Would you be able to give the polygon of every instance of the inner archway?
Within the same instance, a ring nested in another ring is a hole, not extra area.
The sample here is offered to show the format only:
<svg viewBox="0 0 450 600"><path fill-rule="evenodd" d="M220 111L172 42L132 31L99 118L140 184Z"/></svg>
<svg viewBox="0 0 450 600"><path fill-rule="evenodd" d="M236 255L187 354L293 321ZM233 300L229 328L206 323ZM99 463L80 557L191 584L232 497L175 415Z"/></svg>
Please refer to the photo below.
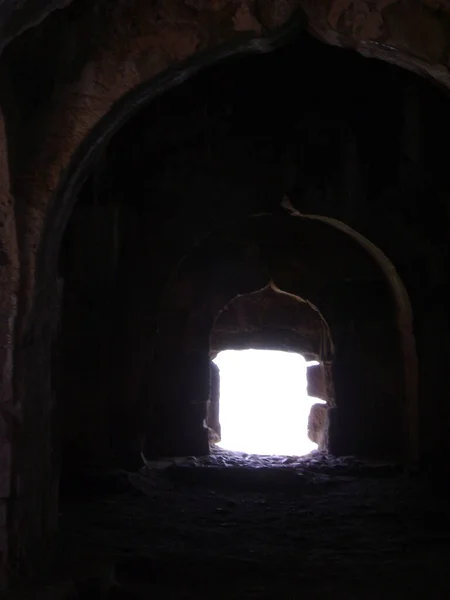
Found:
<svg viewBox="0 0 450 600"><path fill-rule="evenodd" d="M213 362L220 368L220 408L219 415L221 430L221 441L217 444L224 449L255 454L269 454L302 456L318 448L318 444L308 438L308 421L312 405L323 400L307 396L307 361L298 353L275 350L248 349L239 351L233 350L226 350L219 353Z"/></svg>
<svg viewBox="0 0 450 600"><path fill-rule="evenodd" d="M95 301L97 307L107 306L111 313L108 334L114 332L119 342L104 345L114 350L114 379L103 375L111 391L107 400L103 387L99 393L78 393L83 402L73 402L73 410L79 416L79 406L92 394L96 401L87 403L90 410L100 397L105 406L96 411L115 447L111 453L122 464L141 464L140 437L150 438L156 448L162 432L153 401L165 404L165 397L179 394L168 390L167 380L175 386L173 372L182 363L177 350L185 360L185 369L196 380L197 348L186 347L176 326L163 343L166 356L158 357L170 375L154 360L160 343L160 305L166 282L185 258L211 236L219 222L223 226L254 215L279 215L285 193L302 215L323 214L346 223L376 242L403 272L411 254L387 242L403 239L394 226L388 239L375 228L373 219L365 219L353 201L344 202L342 198L359 198L373 208L370 214L379 214L376 194L366 195L366 189L374 190L372 172L362 175L361 164L376 165L376 182L381 186L380 171L389 175L383 185L389 184L393 159L385 166L385 136L374 145L371 126L379 131L391 125L396 138L402 112L404 91L411 77L375 61L371 62L367 81L369 93L361 95L360 79L354 74L365 73L369 63L350 53L336 52L303 35L287 46L267 55L223 63L174 88L128 122L105 149L98 163L91 165L93 177L97 186L95 202L117 208L100 221L110 229L101 234L102 246L113 280L117 282L117 293L106 296L117 299L116 311L110 302ZM378 299L383 285L376 273L366 275L347 272L323 299L333 315L347 295ZM307 246L300 248L301 237L288 249L293 263L286 266L283 236L273 237L273 247L264 246L265 264L285 264L289 281L281 288L303 293L292 284L312 279L303 273L301 263L309 251ZM65 209L53 217L43 244L42 263L49 274L47 254L56 255L60 236L82 180L80 164L74 161L78 184L71 186ZM298 86L291 74L307 51L327 65L334 65L331 79L317 79L317 64L305 66L304 77L313 93L298 95ZM366 119L375 113L387 81L396 97L395 107L383 105L383 123ZM338 338L348 345L349 335L356 337L348 311L335 319ZM187 277L184 288L175 296L182 326L181 306L191 302L192 282ZM326 102L330 84L346 91L337 105ZM72 435L79 437L89 419L66 419L81 424ZM180 411L170 410L166 420L172 424L172 413L182 414L183 389L179 391ZM353 419L355 431L360 420L349 408L343 422ZM385 387L394 398L393 407L401 403L404 395ZM248 95L244 84L250 71L253 76L252 94ZM219 267L211 258L207 282ZM275 96L266 94L269 73ZM342 388L350 378L345 374L337 379ZM93 427L92 446L96 448L99 437ZM52 288L42 280L39 287L44 290ZM367 396L362 381L360 398ZM357 319L367 320L361 308ZM322 291L318 289L316 303L322 298ZM200 370L207 372L206 358ZM340 393L344 403L350 394ZM91 446L82 440L83 451ZM386 317L390 306L384 301ZM339 239L335 251L342 251ZM207 396L203 392L191 401ZM100 308L102 320L108 315ZM93 464L90 450L87 463ZM175 120L174 115L190 115ZM42 313L48 304L42 300ZM262 136L261 124L267 122ZM159 382L160 373L167 379ZM385 218L382 225L393 221Z"/></svg>

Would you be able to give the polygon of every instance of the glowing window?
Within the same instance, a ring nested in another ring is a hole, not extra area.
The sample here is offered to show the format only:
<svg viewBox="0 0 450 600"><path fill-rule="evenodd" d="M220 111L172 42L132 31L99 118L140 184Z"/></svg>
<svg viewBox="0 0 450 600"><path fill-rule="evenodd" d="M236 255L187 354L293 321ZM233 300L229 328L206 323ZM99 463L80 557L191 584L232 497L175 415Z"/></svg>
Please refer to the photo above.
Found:
<svg viewBox="0 0 450 600"><path fill-rule="evenodd" d="M234 351L228 350L219 353L214 361L220 369L220 418L222 439L219 445L225 449L257 454L304 455L318 448L307 436L307 424L311 405L322 400L308 396L306 375L307 363L300 354L277 351L255 350Z"/></svg>

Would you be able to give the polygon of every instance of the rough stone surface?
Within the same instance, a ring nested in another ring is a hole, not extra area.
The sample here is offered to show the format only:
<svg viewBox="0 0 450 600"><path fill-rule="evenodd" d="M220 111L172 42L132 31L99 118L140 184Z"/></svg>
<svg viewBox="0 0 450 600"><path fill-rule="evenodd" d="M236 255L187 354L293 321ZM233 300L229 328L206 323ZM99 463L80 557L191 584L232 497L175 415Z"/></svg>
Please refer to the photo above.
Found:
<svg viewBox="0 0 450 600"><path fill-rule="evenodd" d="M312 406L308 419L308 435L309 439L318 445L318 449L321 451L325 450L327 445L328 423L328 413L329 407L325 404L317 403Z"/></svg>
<svg viewBox="0 0 450 600"><path fill-rule="evenodd" d="M450 532L448 506L433 493L430 481L406 472L398 465L387 463L366 463L347 457L338 460L316 453L300 460L287 457L261 457L217 451L204 460L186 459L153 463L140 475L131 477L133 492L112 493L63 506L60 544L61 580L96 581L99 586L113 570L121 590L141 599L159 593L169 598L209 598L213 587L218 598L296 597L300 591L314 597L350 598L358 596L370 599L382 596L393 600L406 593L413 597L431 590L438 597L446 597L450 584L445 573Z"/></svg>
<svg viewBox="0 0 450 600"><path fill-rule="evenodd" d="M209 429L209 440L210 444L220 442L221 438L220 411L220 372L218 366L212 362L210 364L210 385L209 396L207 406L207 414L206 423Z"/></svg>
<svg viewBox="0 0 450 600"><path fill-rule="evenodd" d="M319 364L317 365L312 365L307 368L307 391L308 395L314 397L319 398L324 400L328 400L327 385L327 375L326 370L323 364Z"/></svg>
<svg viewBox="0 0 450 600"><path fill-rule="evenodd" d="M218 316L211 334L210 344L212 356L225 349L258 348L291 351L297 351L309 360L317 359L328 360L332 355L332 343L329 328L320 313L307 303L287 294L280 294L269 286L261 291L239 297L231 301Z"/></svg>
<svg viewBox="0 0 450 600"><path fill-rule="evenodd" d="M11 488L13 431L20 421L20 411L13 393L13 366L14 328L16 313L19 259L16 238L16 227L14 211L14 201L10 191L9 169L5 125L2 112L0 108L0 588L4 587L8 565L8 541L7 506Z"/></svg>

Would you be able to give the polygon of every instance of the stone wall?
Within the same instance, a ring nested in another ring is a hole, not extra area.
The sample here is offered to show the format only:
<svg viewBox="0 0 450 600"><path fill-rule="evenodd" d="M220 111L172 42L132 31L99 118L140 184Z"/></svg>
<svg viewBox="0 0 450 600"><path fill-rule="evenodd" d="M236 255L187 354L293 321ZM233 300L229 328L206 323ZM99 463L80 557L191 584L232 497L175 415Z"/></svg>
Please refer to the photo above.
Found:
<svg viewBox="0 0 450 600"><path fill-rule="evenodd" d="M236 349L255 348L280 350L300 353L310 361L320 356L326 361L332 354L332 344L327 325L321 317L319 312L306 302L294 297L276 292L272 287L268 286L265 290L244 296L239 296L224 308L217 318L211 334L210 347L212 356L225 349Z"/></svg>
<svg viewBox="0 0 450 600"><path fill-rule="evenodd" d="M11 480L13 432L17 424L17 409L13 392L13 366L14 324L17 308L18 262L18 252L15 231L14 204L9 185L8 159L3 116L0 111L0 285L1 289L0 300L0 590L8 564L7 514L9 497L11 492Z"/></svg>
<svg viewBox="0 0 450 600"><path fill-rule="evenodd" d="M209 430L209 439L210 443L218 443L221 439L221 428L219 416L220 398L220 373L219 369L215 363L211 362L210 365L210 384L209 397L207 405L207 418L206 423Z"/></svg>
<svg viewBox="0 0 450 600"><path fill-rule="evenodd" d="M318 398L324 400L328 400L329 396L327 382L327 374L323 364L320 362L317 364L308 366L307 371L307 395Z"/></svg>
<svg viewBox="0 0 450 600"><path fill-rule="evenodd" d="M111 395L117 382L113 348L117 339L117 330L114 324L120 306L115 278L117 270L117 258L115 232L118 215L116 206L88 206L80 203L74 210L62 252L59 275L64 290L58 339L53 349L54 362L53 383L60 407L62 433L64 441L64 454L63 459L65 468L73 477L75 469L80 468L97 470L111 461L109 422L108 416L112 402Z"/></svg>

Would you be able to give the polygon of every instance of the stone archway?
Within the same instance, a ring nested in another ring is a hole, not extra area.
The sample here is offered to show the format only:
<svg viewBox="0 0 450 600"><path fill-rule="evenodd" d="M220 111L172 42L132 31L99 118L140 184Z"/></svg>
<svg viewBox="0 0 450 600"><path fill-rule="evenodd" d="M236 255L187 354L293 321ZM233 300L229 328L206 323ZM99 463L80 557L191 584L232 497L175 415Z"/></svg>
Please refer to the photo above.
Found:
<svg viewBox="0 0 450 600"><path fill-rule="evenodd" d="M403 402L406 415L405 426L405 455L412 461L417 461L419 457L418 404L418 365L415 340L413 329L413 321L411 305L407 291L394 266L381 250L366 238L339 220L317 215L305 215L295 209L286 196L284 206L292 216L321 221L344 232L360 244L375 261L383 273L390 287L396 310L396 322L401 341L401 349L403 357Z"/></svg>
<svg viewBox="0 0 450 600"><path fill-rule="evenodd" d="M208 426L214 437L220 437L219 407L220 403L219 374L214 360L221 352L231 350L272 350L301 355L307 362L306 372L307 394L319 398L325 402L324 411L335 405L332 376L333 345L330 329L317 307L295 296L277 290L272 281L262 290L237 296L219 311L211 330L210 339L211 377L210 395L208 403ZM327 450L327 443L322 443L320 449ZM317 362L316 366L308 366L308 361ZM318 370L323 377L317 377Z"/></svg>
<svg viewBox="0 0 450 600"><path fill-rule="evenodd" d="M130 96L124 95L172 64L178 64L199 49L189 43L189 35L181 37L186 44L165 50L167 54L156 65L146 62L141 73L135 59L129 61L130 51L115 52L114 43L118 40L126 47L129 31L125 25L119 36L111 35L106 51L83 66L82 72L70 72L66 81L41 100L42 115L28 127L27 140L40 140L36 154L18 158L9 165L14 181L12 187L14 194L21 203L20 220L16 223L9 188L7 202L2 201L7 217L4 223L9 263L18 265L19 252L15 243L15 231L19 232L21 279L18 318L16 322L17 372L19 378L30 370L38 374L29 383L30 390L25 391L18 379L14 403L19 412L25 407L25 421L13 442L20 445L25 437L32 446L46 454L38 464L31 459L39 453L30 451L30 460L17 465L27 493L16 502L14 522L23 522L21 515L31 515L31 506L45 502L44 516L30 528L30 538L24 530L23 546L34 555L28 539L43 539L54 526L55 505L52 499L57 480L50 452L52 395L48 380L50 338L54 329L59 295L55 269L48 268L55 262L61 236L70 211L73 195L96 156L96 151L108 142L108 138L131 112L151 96L181 81L190 74L187 65L163 75ZM8 273L2 293L8 301L0 303L3 311L2 321L8 325L2 332L7 350L4 366L8 370L12 353L11 342L12 325L16 315L17 280L15 271ZM445 83L448 75L439 47L433 56L412 41L415 57L411 62L401 60L401 54L394 52L396 62L407 67L414 64L422 74L431 74ZM376 28L364 27L362 31L352 31L347 40L358 38L357 50L391 60L392 47L388 50L390 36ZM328 24L323 27L331 43L344 43L340 16L345 16L346 10L336 6L328 16ZM242 51L266 51L273 42L266 39L246 42L241 46L233 41L231 54L239 47ZM262 30L241 6L237 22L252 37ZM211 37L207 44L215 48L225 39L233 39L240 27L231 27L226 36ZM149 43L150 49L157 48L160 41L167 38L167 28L162 27ZM270 25L279 26L290 16L294 4L277 20L270 9ZM366 25L380 24L379 11L370 11ZM6 395L11 393L8 376L4 389ZM125 77L117 78L120 64L124 69ZM96 78L106 64L105 78ZM440 26L433 12L432 27ZM117 25L121 15L114 14L112 19ZM8 464L6 469L8 482L12 473ZM34 559L23 559L31 566ZM115 60L110 60L109 49ZM379 42L379 32L384 42ZM310 30L320 29L311 25Z"/></svg>
<svg viewBox="0 0 450 600"><path fill-rule="evenodd" d="M372 269L382 287L376 287L377 301L373 304L372 291L367 291L352 299L352 294L328 296L320 281L329 277L332 287L340 276L336 261L327 263L330 250L322 246L322 258L311 271L299 270L283 257L264 261L264 243L276 248L271 238L272 229L282 235L285 242L299 240L308 245L317 234L321 240L332 237L329 224L314 225L315 220L273 215L248 220L259 231L260 242L241 224L240 235L232 234L233 244L239 239L245 240L243 254L226 251L217 246L220 235L217 230L213 236L211 249L198 249L198 256L208 257L205 271L194 264L196 259L187 259L168 287L163 302L164 316L160 323L156 349L155 378L160 382L153 393L167 413L164 422L170 431L170 414L185 410L187 394L195 407L192 417L201 429L208 399L209 363L209 336L217 315L233 298L265 287L269 279L273 279L275 287L292 295L310 299L314 305L319 306L337 341L335 358L332 369L336 396L336 409L330 415L330 448L333 453L380 457L395 456L414 461L408 435L416 423L410 421L410 412L403 401L405 366L401 334L397 327L397 307L384 274L372 257L347 234L339 233L336 242L349 244L345 279L354 267L349 265L358 252L362 263L355 269ZM171 394L178 399L174 404L165 385L169 374L176 386ZM155 453L150 439L157 439L154 432L149 434L149 451ZM189 280L189 295L179 294ZM372 310L373 317L365 324L365 313ZM384 358L373 365L371 356L380 356ZM179 432L173 438L182 439ZM210 271L207 264L215 266ZM415 440L418 432L413 429Z"/></svg>
<svg viewBox="0 0 450 600"><path fill-rule="evenodd" d="M18 337L26 341L32 337L30 327L34 320L44 321L51 318L35 306L51 306L57 297L57 288L54 284L53 274L46 280L47 275L37 276L39 293L35 299L33 293L35 278L34 266L38 248L42 250L37 264L39 274L51 272L48 266L54 258L70 208L74 192L80 184L98 150L105 146L110 137L133 112L149 101L151 97L189 77L198 65L191 72L183 64L183 69L167 73L158 80L153 80L123 97L121 102L108 114L104 113L101 120L92 120L83 124L91 133L77 149L76 153L67 151L62 158L61 169L53 169L51 177L53 184L48 182L43 186L36 186L36 193L41 193L44 187L46 202L49 197L48 190L52 189L61 201L53 205L54 212L40 205L39 201L29 203L41 208L31 210L29 217L33 222L33 226L27 229L26 239L20 241L23 250L22 273L22 291L21 298L22 308L18 322ZM214 57L232 56L234 52L240 53L269 51L277 45L285 43L297 28L301 29L300 24L292 22L286 30L278 30L274 38L269 34L255 42L251 33L252 40L237 44L233 43L231 48L221 48ZM79 131L72 141L75 145L84 137ZM68 157L73 159L67 170L62 167L69 164ZM51 322L44 325L45 330L51 328ZM95 128L89 130L92 121L96 123ZM47 229L39 227L45 220ZM60 181L59 176L62 171L65 177ZM112 105L109 98L107 105L109 109ZM59 186L57 190L54 184L57 179ZM63 120L57 124L63 126L66 114ZM25 177L24 183L33 179ZM33 306L32 314L28 310ZM32 165L34 173L36 165ZM58 171L56 179L54 174Z"/></svg>

